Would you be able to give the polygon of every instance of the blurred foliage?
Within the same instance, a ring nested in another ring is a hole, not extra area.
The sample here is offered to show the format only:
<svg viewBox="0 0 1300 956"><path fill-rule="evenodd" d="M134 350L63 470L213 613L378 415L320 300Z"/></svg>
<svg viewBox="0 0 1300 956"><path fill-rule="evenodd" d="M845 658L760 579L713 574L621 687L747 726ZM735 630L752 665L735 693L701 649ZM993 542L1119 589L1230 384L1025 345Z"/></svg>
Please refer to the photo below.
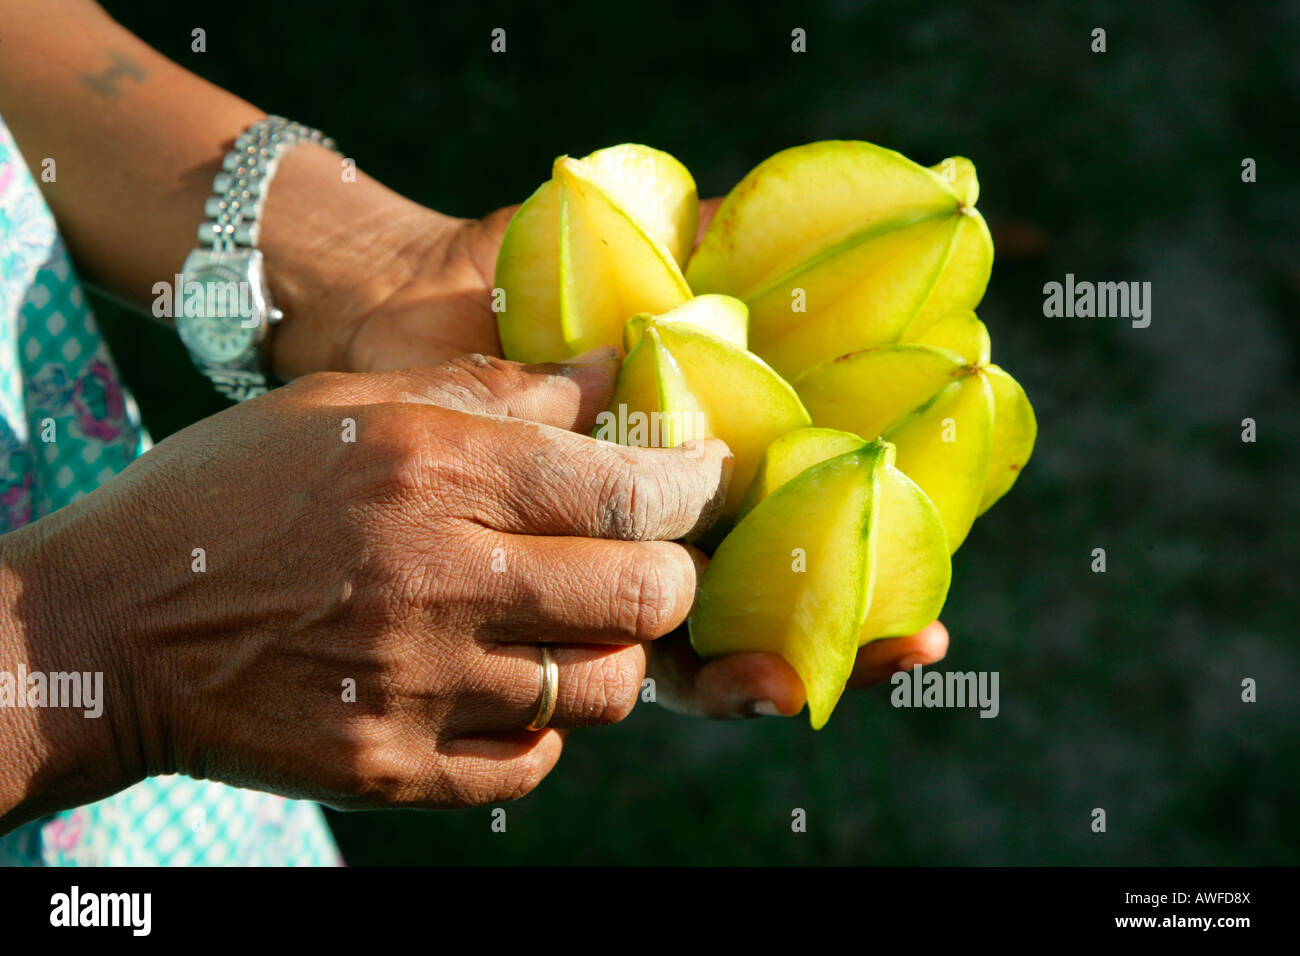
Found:
<svg viewBox="0 0 1300 956"><path fill-rule="evenodd" d="M669 150L693 171L704 195L721 194L770 152L815 138L865 138L929 164L954 153L974 159L1001 256L980 313L993 334L994 356L1023 382L1040 416L1039 447L1015 491L979 522L958 556L945 620L954 638L944 669L1000 671L1002 714L891 709L887 687L843 701L825 731L811 733L804 718L705 725L644 705L623 725L573 734L561 765L535 793L508 808L508 833L491 833L489 811L330 814L348 860L361 863L497 863L1276 864L1300 862L1300 746L1295 614L1300 267L1296 254L1300 15L1296 3L1022 4L817 2L787 12L732 4L576 4L513 10L493 4L270 2L236 25L172 0L109 2L112 13L170 57L263 107L324 128L370 173L414 199L465 217L521 199L547 177L552 157L634 140ZM151 430L160 437L221 407L168 333L97 299L97 308ZM1070 272L1081 279L1151 281L1154 321L1142 331L1119 319L1043 319L1041 286ZM490 30L507 29L508 53L489 52ZM1258 443L1240 442L1242 418L1258 419ZM1089 572L1092 548L1107 549L1108 573ZM790 53L791 28L807 30L808 53ZM1259 681L1259 703L1242 704L1240 681ZM207 53L189 52L191 29L207 29ZM1092 808L1107 809L1108 833L1090 832ZM1256 158L1259 182L1241 182L1241 159ZM1094 27L1107 29L1107 53L1089 51ZM790 832L794 807L807 809L808 832Z"/></svg>

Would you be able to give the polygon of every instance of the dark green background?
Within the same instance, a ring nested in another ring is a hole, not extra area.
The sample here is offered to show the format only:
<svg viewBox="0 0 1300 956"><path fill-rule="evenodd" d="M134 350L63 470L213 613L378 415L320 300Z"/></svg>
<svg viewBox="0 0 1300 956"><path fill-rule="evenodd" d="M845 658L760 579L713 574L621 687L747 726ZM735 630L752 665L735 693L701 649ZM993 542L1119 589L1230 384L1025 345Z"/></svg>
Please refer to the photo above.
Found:
<svg viewBox="0 0 1300 956"><path fill-rule="evenodd" d="M1297 401L1300 19L1296 4L1047 3L980 7L966 3L818 3L780 14L740 5L551 5L525 12L483 3L260 3L236 28L204 4L133 0L107 4L124 23L179 62L261 106L328 130L361 166L399 191L446 212L469 217L522 198L547 176L552 157L632 140L667 149L692 169L703 195L721 194L772 151L819 138L868 138L929 164L955 153L974 159L1000 255L980 314L993 335L994 359L1017 375L1036 406L1041 434L1034 457L1014 492L978 523L957 558L945 618L954 639L944 668L1000 671L1002 715L891 709L887 688L846 697L825 730L811 733L804 718L707 725L642 705L622 726L573 734L561 765L536 792L508 808L508 832L491 833L489 811L331 814L350 863L634 863L1277 864L1299 860L1300 664L1295 648ZM221 407L169 334L97 300L118 359L156 437ZM1139 331L1120 319L1044 319L1041 286L1070 272L1083 280L1152 282L1153 324ZM208 30L207 53L189 53L191 28ZM1259 703L1240 702L1243 677L1259 681ZM808 53L790 53L791 28L807 30ZM505 27L509 52L490 54L489 34ZM1107 549L1108 573L1090 573L1092 548ZM1258 443L1241 442L1242 418L1258 420ZM1241 182L1242 158L1257 159L1259 182ZM1107 29L1107 53L1090 52L1092 28ZM1108 832L1090 832L1092 808L1107 810ZM807 810L808 832L791 833L792 808Z"/></svg>

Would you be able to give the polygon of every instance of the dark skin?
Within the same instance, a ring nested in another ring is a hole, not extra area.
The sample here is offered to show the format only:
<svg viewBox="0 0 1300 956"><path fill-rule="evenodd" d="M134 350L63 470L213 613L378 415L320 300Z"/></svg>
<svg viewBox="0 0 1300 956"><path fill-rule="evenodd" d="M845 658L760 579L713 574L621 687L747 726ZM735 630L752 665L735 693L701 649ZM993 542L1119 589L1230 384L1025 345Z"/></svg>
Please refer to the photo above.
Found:
<svg viewBox="0 0 1300 956"><path fill-rule="evenodd" d="M494 314L490 310L490 293L498 248L516 206L508 206L478 220L460 220L444 245L431 250L428 265L358 326L352 350L359 366L375 369L401 368L413 345L428 355L455 354L458 348L499 351ZM653 644L649 671L658 681L662 703L688 714L711 717L748 716L748 700L771 700L779 714L798 714L805 702L803 687L794 671L778 656L764 653L739 654L711 662L701 662L691 649L685 633L675 633ZM946 656L948 630L938 621L914 635L874 641L860 650L848 687L859 688L884 683L895 671L932 664ZM697 245L722 200L701 200ZM459 276L450 295L446 278L448 270ZM444 312L452 321L430 323L429 316ZM452 342L446 339L448 328L459 330ZM708 559L697 551L697 560Z"/></svg>
<svg viewBox="0 0 1300 956"><path fill-rule="evenodd" d="M0 659L48 669L103 670L109 690L105 721L71 720L65 711L0 708L0 829L113 792L148 774L178 770L343 805L462 806L521 795L555 765L568 727L617 721L634 707L645 675L655 677L658 702L682 713L716 718L800 712L803 686L782 658L757 652L699 661L681 632L697 587L699 559L677 542L713 515L731 473L726 448L714 440L704 455L620 448L585 436L612 394L618 355L590 356L579 368L525 367L503 361L489 300L497 253L512 209L471 220L450 217L405 199L320 147L302 145L287 153L269 190L260 239L275 301L287 316L271 338L272 365L292 385L193 425L75 504L0 539ZM200 210L234 136L266 113L161 57L87 0L0 0L0 111L33 170L53 160L58 175L37 179L82 277L148 314L159 283L171 283L193 245ZM948 632L937 622L913 636L873 642L861 650L849 685L864 686L946 654ZM522 731L539 696L538 640L560 645L562 710L553 730ZM364 719L330 711L341 678L371 677ZM505 573L481 573L485 539L514 534ZM282 689L305 677L298 701L329 688L329 706L285 708ZM214 555L217 573L190 574L189 549L199 541ZM357 421L356 447L338 443L342 417ZM274 737L249 733L269 713L282 720ZM243 667L260 692L251 696L229 682ZM548 486L548 464L564 463L573 479ZM522 459L521 442L545 440L547 454ZM265 487L268 460L290 494ZM294 501L328 518L304 519ZM120 567L138 569L123 587ZM701 229L717 207L705 202Z"/></svg>

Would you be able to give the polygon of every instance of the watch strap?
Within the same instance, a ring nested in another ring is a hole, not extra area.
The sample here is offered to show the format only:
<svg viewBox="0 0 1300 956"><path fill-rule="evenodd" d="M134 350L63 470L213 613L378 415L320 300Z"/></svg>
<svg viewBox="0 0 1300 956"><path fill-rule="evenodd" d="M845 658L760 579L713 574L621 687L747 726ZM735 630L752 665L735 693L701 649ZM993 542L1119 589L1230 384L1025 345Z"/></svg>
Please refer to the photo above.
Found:
<svg viewBox="0 0 1300 956"><path fill-rule="evenodd" d="M212 368L204 373L218 393L232 402L241 402L269 392L270 387L267 377L259 371L245 371L226 368L222 369Z"/></svg>
<svg viewBox="0 0 1300 956"><path fill-rule="evenodd" d="M199 226L198 239L201 244L218 251L257 247L264 205L270 184L280 160L291 146L304 142L311 142L336 151L336 142L319 131L279 116L272 115L253 124L236 138L232 149L223 157L222 170L214 178L212 196L207 199L204 210L207 219Z"/></svg>
<svg viewBox="0 0 1300 956"><path fill-rule="evenodd" d="M319 131L280 116L270 115L249 127L237 137L222 162L222 169L213 179L213 194L204 203L205 220L198 228L199 252L223 253L256 250L268 190L281 158L292 146L305 142L314 143L337 152L336 142ZM216 365L190 351L196 365L212 384L216 391L232 401L242 401L264 393L272 387L263 350L267 341L265 330L246 355L233 362ZM263 329L278 322L283 315L267 297Z"/></svg>

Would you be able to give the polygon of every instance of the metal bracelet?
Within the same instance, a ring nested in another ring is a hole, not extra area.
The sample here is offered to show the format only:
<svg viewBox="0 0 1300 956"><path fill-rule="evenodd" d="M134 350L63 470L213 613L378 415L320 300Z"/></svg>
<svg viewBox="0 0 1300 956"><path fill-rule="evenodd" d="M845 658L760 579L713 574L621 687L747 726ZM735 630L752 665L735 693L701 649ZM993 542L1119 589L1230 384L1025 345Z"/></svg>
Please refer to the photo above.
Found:
<svg viewBox="0 0 1300 956"><path fill-rule="evenodd" d="M291 146L303 142L315 143L337 153L336 142L321 132L280 116L271 115L251 126L235 139L233 149L223 158L222 169L213 180L213 195L206 200L204 210L207 218L197 230L200 244L218 251L232 251L238 248L254 248L257 244L265 198L279 161Z"/></svg>

